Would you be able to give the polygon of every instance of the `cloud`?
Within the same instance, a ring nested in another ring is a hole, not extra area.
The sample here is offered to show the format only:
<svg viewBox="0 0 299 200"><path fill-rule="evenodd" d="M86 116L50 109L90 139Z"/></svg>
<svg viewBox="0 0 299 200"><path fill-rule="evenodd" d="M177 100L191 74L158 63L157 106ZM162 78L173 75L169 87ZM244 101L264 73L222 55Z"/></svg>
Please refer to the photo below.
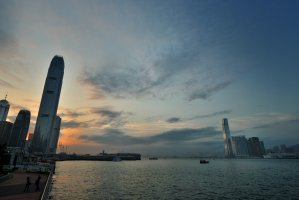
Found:
<svg viewBox="0 0 299 200"><path fill-rule="evenodd" d="M197 140L210 138L211 139L216 136L221 134L221 132L212 127L206 127L208 128L190 129L180 129L163 132L152 136L142 137L131 136L123 132L116 129L105 129L102 135L95 134L89 135L84 134L79 136L79 139L90 141L102 144L111 145L145 145L161 143L170 144L179 143L192 142Z"/></svg>
<svg viewBox="0 0 299 200"><path fill-rule="evenodd" d="M236 130L241 131L258 128L268 127L274 124L278 124L284 122L288 122L288 121L292 122L298 120L299 118L297 115L284 113L259 113L259 114L247 116L242 116L230 119L229 121L230 125Z"/></svg>
<svg viewBox="0 0 299 200"><path fill-rule="evenodd" d="M114 67L104 66L103 69L98 72L91 72L85 71L80 79L83 83L92 87L92 94L91 98L94 99L98 98L102 98L106 96L111 96L115 98L127 98L130 96L138 97L142 96L147 93L152 95L151 89L156 86L160 85L163 81L159 78L151 78L146 72L142 70L123 67L122 66Z"/></svg>
<svg viewBox="0 0 299 200"><path fill-rule="evenodd" d="M11 109L15 110L13 111L26 110L30 110L28 108L21 105L18 105L10 102Z"/></svg>
<svg viewBox="0 0 299 200"><path fill-rule="evenodd" d="M11 88L15 88L15 86L11 84L4 80L0 79L0 85L6 87Z"/></svg>
<svg viewBox="0 0 299 200"><path fill-rule="evenodd" d="M204 115L198 115L191 118L189 119L191 120L203 118L208 118L220 115L224 115L231 114L232 112L232 110L223 110L221 111L215 112L210 114Z"/></svg>
<svg viewBox="0 0 299 200"><path fill-rule="evenodd" d="M79 80L84 84L90 86L91 99L102 98L107 96L115 98L128 98L155 97L162 98L171 94L173 87L182 87L181 80L177 81L180 78L189 80L190 76L193 77L198 75L198 64L196 61L199 55L199 49L194 45L190 35L185 35L185 30L179 34L176 32L168 32L161 35L161 29L158 31L151 29L150 32L156 32L149 35L146 34L142 37L133 31L128 34L124 34L120 36L124 42L134 35L134 49L131 44L122 46L118 44L118 50L123 52L114 52L113 58L108 59L106 62L99 62L98 66L95 66L96 69L92 69L93 66L87 66L80 75ZM152 34L158 34L159 36L156 40ZM126 52L131 52L128 56ZM174 23L170 26L176 26ZM123 59L125 53L126 59Z"/></svg>
<svg viewBox="0 0 299 200"><path fill-rule="evenodd" d="M202 99L205 100L212 96L215 93L224 89L231 84L231 81L224 81L226 82L219 83L214 85L208 86L204 88L197 90L195 90L189 95L188 100L190 101L198 99Z"/></svg>
<svg viewBox="0 0 299 200"><path fill-rule="evenodd" d="M290 145L295 143L297 143L293 141L298 141L299 120L299 116L293 114L277 113L262 113L251 116L245 116L234 118L229 121L230 125L231 134L234 135L242 133L248 137L260 137L264 142L267 147L271 146L285 143Z"/></svg>
<svg viewBox="0 0 299 200"><path fill-rule="evenodd" d="M95 108L90 112L94 113L99 114L103 117L106 117L112 119L117 118L121 116L122 112L113 111L108 109L109 108Z"/></svg>
<svg viewBox="0 0 299 200"><path fill-rule="evenodd" d="M125 112L119 111L115 111L112 109L108 107L103 107L99 108L93 108L89 109L89 114L95 115L97 117L95 117L93 126L96 126L102 128L104 125L107 129L107 126L111 128L117 128L123 126L127 122L126 120L129 115L132 115L132 113Z"/></svg>
<svg viewBox="0 0 299 200"><path fill-rule="evenodd" d="M220 115L224 115L231 114L232 112L232 110L223 110L221 111L215 112L210 114L202 115L198 115L190 118L184 119L183 119L176 117L172 117L166 120L166 122L171 123L176 123L181 121L196 120L194 119L208 118Z"/></svg>
<svg viewBox="0 0 299 200"><path fill-rule="evenodd" d="M62 119L61 128L61 129L70 128L84 128L88 127L88 123L86 122L74 121L76 120L64 121Z"/></svg>
<svg viewBox="0 0 299 200"><path fill-rule="evenodd" d="M66 109L64 108L62 112L58 114L60 117L66 117L75 118L86 115L86 113L82 112L80 112L74 111L70 109Z"/></svg>
<svg viewBox="0 0 299 200"><path fill-rule="evenodd" d="M79 138L80 139L96 142L97 143L113 145L128 145L139 144L143 144L146 142L141 138L135 137L127 135L123 132L116 129L105 129L103 135L80 135Z"/></svg>
<svg viewBox="0 0 299 200"><path fill-rule="evenodd" d="M177 117L174 117L167 119L166 122L171 123L175 123L181 121L181 119Z"/></svg>
<svg viewBox="0 0 299 200"><path fill-rule="evenodd" d="M221 132L217 131L215 128L211 127L206 127L208 128L191 129L185 128L187 129L181 129L173 130L165 132L149 137L149 141L150 140L153 142L178 142L178 143L195 140L206 138L211 138L217 135L221 134Z"/></svg>

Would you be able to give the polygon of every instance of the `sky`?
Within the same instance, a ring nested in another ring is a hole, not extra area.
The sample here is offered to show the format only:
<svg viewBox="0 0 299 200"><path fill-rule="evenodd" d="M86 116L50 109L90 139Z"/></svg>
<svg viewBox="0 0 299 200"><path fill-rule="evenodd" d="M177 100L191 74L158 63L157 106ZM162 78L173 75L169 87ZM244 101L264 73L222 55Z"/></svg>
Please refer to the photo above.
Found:
<svg viewBox="0 0 299 200"><path fill-rule="evenodd" d="M264 142L267 149L279 144L293 145L299 143L299 81L298 77L299 71L299 2L291 0L284 1L268 0L239 1L235 0L222 1L218 0L184 0L142 1L138 0L122 1L75 1L71 0L31 1L0 0L0 98L4 98L6 94L11 105L7 119L13 122L20 109L27 109L31 111L30 132L33 132L48 68L54 55L64 56L65 68L58 112L62 119L62 124L59 142L67 147L69 153L96 154L104 150L108 152L134 152L151 155L223 155L223 141L221 119L228 118L232 136L243 135L247 137L258 137Z"/></svg>

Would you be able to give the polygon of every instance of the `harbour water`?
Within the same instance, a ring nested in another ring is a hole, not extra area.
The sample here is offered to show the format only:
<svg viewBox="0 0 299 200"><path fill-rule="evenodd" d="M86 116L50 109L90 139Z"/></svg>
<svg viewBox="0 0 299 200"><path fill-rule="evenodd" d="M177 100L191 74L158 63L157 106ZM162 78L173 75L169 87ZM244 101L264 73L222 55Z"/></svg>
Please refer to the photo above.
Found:
<svg viewBox="0 0 299 200"><path fill-rule="evenodd" d="M210 160L210 164L200 164L200 161L196 159L161 159L157 160L126 161L116 162L92 161L67 161L57 162L56 167L56 172L53 178L53 186L50 195L55 199L63 200L64 199L154 199L299 199L299 160L246 159L235 160L228 160L222 159Z"/></svg>

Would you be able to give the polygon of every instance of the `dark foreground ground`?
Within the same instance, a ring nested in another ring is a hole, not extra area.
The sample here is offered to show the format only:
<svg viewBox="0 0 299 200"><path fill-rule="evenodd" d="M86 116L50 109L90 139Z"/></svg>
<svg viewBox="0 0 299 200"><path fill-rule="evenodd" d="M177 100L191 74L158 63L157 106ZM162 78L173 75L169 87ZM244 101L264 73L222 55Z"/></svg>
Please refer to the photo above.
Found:
<svg viewBox="0 0 299 200"><path fill-rule="evenodd" d="M12 177L2 182L0 182L0 199L3 200L38 200L40 197L43 190L48 177L48 175L35 173L30 173L22 171L17 171L13 172ZM37 178L39 174L41 176L40 187L39 191L35 191L35 181ZM24 193L24 189L26 184L26 178L30 176L31 184L28 192Z"/></svg>

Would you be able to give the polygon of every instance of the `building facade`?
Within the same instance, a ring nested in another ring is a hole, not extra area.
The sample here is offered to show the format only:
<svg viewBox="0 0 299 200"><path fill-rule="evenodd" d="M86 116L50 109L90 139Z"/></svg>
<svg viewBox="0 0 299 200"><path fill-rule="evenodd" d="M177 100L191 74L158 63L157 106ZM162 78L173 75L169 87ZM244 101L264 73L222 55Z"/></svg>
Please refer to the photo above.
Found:
<svg viewBox="0 0 299 200"><path fill-rule="evenodd" d="M264 143L261 141L260 141L258 137L253 137L248 139L249 153L251 157L263 157L263 156L265 153Z"/></svg>
<svg viewBox="0 0 299 200"><path fill-rule="evenodd" d="M248 141L247 140L245 136L232 136L231 138L233 154L238 158L245 158L249 157Z"/></svg>
<svg viewBox="0 0 299 200"><path fill-rule="evenodd" d="M52 154L56 154L57 145L59 137L61 124L61 118L58 116L57 115L55 119L54 128L52 130L50 145L50 153Z"/></svg>
<svg viewBox="0 0 299 200"><path fill-rule="evenodd" d="M224 142L224 153L226 158L233 158L234 156L232 148L230 132L229 128L228 121L225 117L222 121L223 134Z"/></svg>
<svg viewBox="0 0 299 200"><path fill-rule="evenodd" d="M7 96L6 95L5 99L0 100L0 121L6 121L6 120L10 106L9 102L6 100Z"/></svg>
<svg viewBox="0 0 299 200"><path fill-rule="evenodd" d="M10 147L20 147L22 150L24 147L25 143L29 128L30 122L30 118L31 114L30 111L26 110L20 110L17 116L14 124L12 130L8 145Z"/></svg>
<svg viewBox="0 0 299 200"><path fill-rule="evenodd" d="M6 121L0 121L0 144L3 145L8 145L8 143L10 138L11 130L12 132L13 123Z"/></svg>
<svg viewBox="0 0 299 200"><path fill-rule="evenodd" d="M32 143L31 151L36 153L49 154L50 152L50 146L51 136L54 125L58 107L61 90L64 72L64 62L63 58L59 56L55 56L52 60L50 65L45 83L39 110Z"/></svg>

